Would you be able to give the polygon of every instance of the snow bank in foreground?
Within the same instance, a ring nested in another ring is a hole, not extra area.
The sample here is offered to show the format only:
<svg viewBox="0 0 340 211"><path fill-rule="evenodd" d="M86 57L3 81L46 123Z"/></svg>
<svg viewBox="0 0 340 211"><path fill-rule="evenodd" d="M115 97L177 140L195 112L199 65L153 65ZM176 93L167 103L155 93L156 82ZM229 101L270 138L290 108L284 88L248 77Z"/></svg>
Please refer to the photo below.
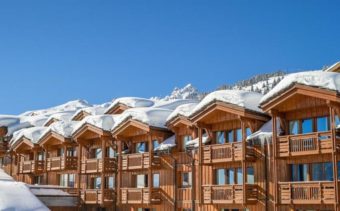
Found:
<svg viewBox="0 0 340 211"><path fill-rule="evenodd" d="M189 115L191 116L192 115L197 112L201 110L206 106L213 102L218 101L235 105L251 110L259 112L263 111L258 107L260 100L263 96L263 95L259 93L240 90L220 90L211 93L204 98L192 111Z"/></svg>
<svg viewBox="0 0 340 211"><path fill-rule="evenodd" d="M21 182L16 182L0 168L0 210L17 211L29 211L33 210L40 211L48 211L49 209L39 200L38 200L25 184Z"/></svg>
<svg viewBox="0 0 340 211"><path fill-rule="evenodd" d="M322 88L336 91L340 91L340 74L338 73L331 72L315 71L308 71L306 72L302 72L290 74L288 75L281 81L270 91L261 99L260 104L264 103L270 99L278 95L285 90L294 84L301 84L305 85L318 87Z"/></svg>

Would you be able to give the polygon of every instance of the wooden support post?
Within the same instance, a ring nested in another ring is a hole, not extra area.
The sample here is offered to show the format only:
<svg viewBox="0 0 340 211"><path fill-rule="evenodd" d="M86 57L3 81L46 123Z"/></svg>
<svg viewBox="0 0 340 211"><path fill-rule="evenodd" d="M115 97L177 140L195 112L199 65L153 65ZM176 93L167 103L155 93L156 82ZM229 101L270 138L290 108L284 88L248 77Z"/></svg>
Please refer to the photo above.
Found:
<svg viewBox="0 0 340 211"><path fill-rule="evenodd" d="M245 120L244 122L241 118L240 122L241 121L242 139L242 170L243 178L242 176L243 192L243 206L247 205L246 204L247 198L246 190L247 176L246 155L247 151L246 144L246 129Z"/></svg>
<svg viewBox="0 0 340 211"><path fill-rule="evenodd" d="M81 179L82 163L82 144L79 144L78 147L78 176L77 174L78 178L78 181L77 186L79 193L80 196L81 183Z"/></svg>
<svg viewBox="0 0 340 211"><path fill-rule="evenodd" d="M148 177L148 181L149 197L149 204L151 204L152 191L153 181L152 169L153 157L153 148L152 137L150 133L148 136L149 152L148 151L149 155L149 160Z"/></svg>
<svg viewBox="0 0 340 211"><path fill-rule="evenodd" d="M335 120L335 113L333 107L329 104L330 123L331 132L332 140L332 154L333 172L333 177L335 192L335 198L334 209L337 210L339 209L339 196L338 187L338 174L337 157L336 140L335 127L336 129Z"/></svg>
<svg viewBox="0 0 340 211"><path fill-rule="evenodd" d="M200 127L198 127L198 132L199 142L198 149L199 147L198 153L199 151L198 173L198 188L199 200L199 204L202 204L202 128Z"/></svg>
<svg viewBox="0 0 340 211"><path fill-rule="evenodd" d="M106 163L105 161L106 157L106 141L105 137L101 137L101 144L102 156L101 160L102 164L101 181L101 201L103 205L104 203L104 197L105 193L104 195L105 185L105 179Z"/></svg>
<svg viewBox="0 0 340 211"><path fill-rule="evenodd" d="M277 211L278 209L278 200L279 196L278 185L278 177L277 173L278 169L277 164L277 114L278 113L274 112L272 114L272 123L273 121L272 128L273 133L272 136L273 154L273 165L274 189L274 210Z"/></svg>
<svg viewBox="0 0 340 211"><path fill-rule="evenodd" d="M121 188L122 172L122 167L121 165L122 161L121 163L122 157L122 141L117 139L116 137L116 141L118 145L118 158L117 169L118 173L117 180L117 186L116 184L117 190L117 203L118 205L121 204Z"/></svg>
<svg viewBox="0 0 340 211"><path fill-rule="evenodd" d="M63 157L64 159L64 163L61 162L61 168L62 166L64 167L60 169L63 170L67 169L67 165L66 167L67 163L67 146L68 145L64 144L64 153Z"/></svg>

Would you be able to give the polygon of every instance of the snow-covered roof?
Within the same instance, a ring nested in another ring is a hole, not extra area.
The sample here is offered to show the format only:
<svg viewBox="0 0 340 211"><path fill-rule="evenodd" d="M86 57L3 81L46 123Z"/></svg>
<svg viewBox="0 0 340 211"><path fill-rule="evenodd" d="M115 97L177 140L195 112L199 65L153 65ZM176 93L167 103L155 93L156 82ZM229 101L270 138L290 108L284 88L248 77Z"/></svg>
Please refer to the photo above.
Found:
<svg viewBox="0 0 340 211"><path fill-rule="evenodd" d="M32 193L25 183L15 181L0 168L0 210L27 211L33 210L40 211L48 211L49 209Z"/></svg>
<svg viewBox="0 0 340 211"><path fill-rule="evenodd" d="M168 150L176 146L176 135L174 135L170 137L165 140L161 143L160 144L159 146L154 149L154 151L159 151Z"/></svg>
<svg viewBox="0 0 340 211"><path fill-rule="evenodd" d="M116 105L121 104L125 105L131 108L144 107L150 107L154 105L154 101L150 99L135 97L121 97L123 98L118 98L114 100L110 106L106 109L105 113L106 113L116 106Z"/></svg>
<svg viewBox="0 0 340 211"><path fill-rule="evenodd" d="M74 114L74 112L59 112L61 113L57 113L53 114L50 116L49 117L45 122L44 125L45 125L50 121L53 119L55 119L61 121L69 121L72 117Z"/></svg>
<svg viewBox="0 0 340 211"><path fill-rule="evenodd" d="M10 142L11 147L12 146L18 141L22 138L24 137L31 141L34 145L35 144L39 141L42 136L48 129L47 127L32 127L28 128L25 128L18 131L14 132L13 136Z"/></svg>
<svg viewBox="0 0 340 211"><path fill-rule="evenodd" d="M327 89L329 90L340 91L340 75L339 73L319 71L309 71L305 72L293 73L288 75L281 81L270 91L265 95L261 98L260 104L262 104L266 102L272 98L279 95L281 93L295 84L299 84Z"/></svg>
<svg viewBox="0 0 340 211"><path fill-rule="evenodd" d="M196 103L192 103L184 104L179 106L168 116L167 121L167 122L176 117L177 116L182 115L180 116L188 117L189 115L192 111L198 104L198 102Z"/></svg>
<svg viewBox="0 0 340 211"><path fill-rule="evenodd" d="M88 124L92 125L103 130L108 131L112 128L116 121L118 117L117 115L94 115L92 116L88 116L86 117L75 125L73 130L73 134L74 133L80 129L83 125Z"/></svg>
<svg viewBox="0 0 340 211"><path fill-rule="evenodd" d="M146 124L150 126L161 128L166 128L166 120L168 116L172 113L172 110L160 108L149 107L147 108L135 108L129 109L125 111L120 115L118 117L116 122L112 128L112 130L114 130L118 127L124 122L129 119L132 119Z"/></svg>
<svg viewBox="0 0 340 211"><path fill-rule="evenodd" d="M82 112L85 112L91 115L103 115L108 108L111 104L109 103L103 103L105 104L95 105L93 106L80 109L76 112L74 114L71 118L72 119L74 118Z"/></svg>
<svg viewBox="0 0 340 211"><path fill-rule="evenodd" d="M206 96L192 111L189 115L190 116L200 111L210 104L216 101L218 101L242 107L246 109L247 109L258 112L262 112L260 108L258 107L260 99L264 96L263 95L259 93L246 91L242 90L221 90L210 93Z"/></svg>
<svg viewBox="0 0 340 211"><path fill-rule="evenodd" d="M247 137L247 141L252 141L250 140L263 142L267 141L271 141L272 137L273 130L272 129L272 123L273 125L272 119L270 120L264 124L262 126L259 130L254 133L253 133ZM278 118L277 119L277 130L279 134L280 132L280 122Z"/></svg>
<svg viewBox="0 0 340 211"><path fill-rule="evenodd" d="M196 138L191 140L187 142L186 141L186 146L189 147L195 147L195 148L199 146L199 137ZM210 140L207 134L203 134L202 137L202 143L205 144L210 142Z"/></svg>
<svg viewBox="0 0 340 211"><path fill-rule="evenodd" d="M49 132L54 132L64 137L65 138L71 138L73 132L75 127L79 124L79 122L73 121L60 121L52 123L50 126L49 125L46 131L42 134L40 138L41 138L47 134Z"/></svg>
<svg viewBox="0 0 340 211"><path fill-rule="evenodd" d="M339 61L335 63L326 69L325 72L334 72L335 70L339 70L340 68L340 61Z"/></svg>
<svg viewBox="0 0 340 211"><path fill-rule="evenodd" d="M162 101L157 101L153 107L158 108L162 108L167 109L174 110L178 107L182 105L192 103L196 103L197 105L198 101L197 100L185 99L178 99L176 100L172 100L166 101L160 100Z"/></svg>

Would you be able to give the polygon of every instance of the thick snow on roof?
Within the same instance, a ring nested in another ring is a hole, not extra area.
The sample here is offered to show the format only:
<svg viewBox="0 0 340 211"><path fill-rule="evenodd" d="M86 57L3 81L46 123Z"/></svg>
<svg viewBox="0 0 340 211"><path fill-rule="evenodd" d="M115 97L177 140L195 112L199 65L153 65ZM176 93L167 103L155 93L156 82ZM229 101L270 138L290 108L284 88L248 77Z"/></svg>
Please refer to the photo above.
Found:
<svg viewBox="0 0 340 211"><path fill-rule="evenodd" d="M339 61L335 63L329 67L324 71L328 72L333 72L335 70L340 68L340 61Z"/></svg>
<svg viewBox="0 0 340 211"><path fill-rule="evenodd" d="M184 104L179 106L168 116L167 121L169 121L177 116L181 115L186 117L190 116L189 115L192 111L198 104L199 103L187 103L189 104Z"/></svg>
<svg viewBox="0 0 340 211"><path fill-rule="evenodd" d="M41 137L43 136L50 131L53 132L54 132L66 138L70 138L71 137L75 127L79 124L79 122L73 121L59 121L51 124L48 128L41 136Z"/></svg>
<svg viewBox="0 0 340 211"><path fill-rule="evenodd" d="M247 137L247 140L258 140L262 142L266 141L271 141L272 137L272 131L273 133L272 127L272 123L273 125L272 119L271 119L262 126L259 130ZM280 132L280 122L278 118L277 119L277 130L279 134Z"/></svg>
<svg viewBox="0 0 340 211"><path fill-rule="evenodd" d="M121 97L123 98L118 98L113 101L111 105L107 108L105 112L109 111L111 109L117 105L119 104L123 104L127 106L132 108L143 107L150 107L154 105L154 101L150 99L134 97Z"/></svg>
<svg viewBox="0 0 340 211"><path fill-rule="evenodd" d="M213 102L218 101L219 101L235 105L251 110L259 112L262 112L258 107L260 99L264 96L263 95L259 93L240 90L220 90L211 93L206 96L192 111L189 115L191 116L192 115L201 110L206 106Z"/></svg>
<svg viewBox="0 0 340 211"><path fill-rule="evenodd" d="M164 100L157 101L153 107L158 108L162 108L167 109L174 110L178 107L185 104L192 103L198 103L198 101L197 100L185 99L179 99L175 100L163 101Z"/></svg>
<svg viewBox="0 0 340 211"><path fill-rule="evenodd" d="M113 126L118 118L117 115L95 115L91 116L88 116L86 117L77 124L74 127L73 133L81 128L83 125L88 124L92 125L106 131L110 131L110 130Z"/></svg>
<svg viewBox="0 0 340 211"><path fill-rule="evenodd" d="M66 103L53 107L46 109L32 111L28 111L20 115L23 116L27 116L44 115L48 116L56 113L65 112L71 112L71 111L75 112L80 109L83 108L91 106L87 101L83 100L73 100L75 101L70 101Z"/></svg>
<svg viewBox="0 0 340 211"><path fill-rule="evenodd" d="M199 137L198 137L194 139L187 142L186 141L186 146L197 147L199 146ZM202 143L205 144L210 142L210 140L207 134L203 134L202 137Z"/></svg>
<svg viewBox="0 0 340 211"><path fill-rule="evenodd" d="M54 119L61 121L70 121L70 120L72 117L74 113L75 112L59 112L61 113L56 113L51 115L45 122L44 125L51 120Z"/></svg>
<svg viewBox="0 0 340 211"><path fill-rule="evenodd" d="M153 107L149 108L137 108L129 109L125 111L117 118L117 122L114 125L112 129L113 130L123 123L125 121L131 118L131 119L139 121L148 125L151 126L162 128L166 128L166 120L168 116L172 113L172 110L160 108L156 108Z"/></svg>
<svg viewBox="0 0 340 211"><path fill-rule="evenodd" d="M17 211L29 211L33 210L40 211L45 211L49 210L39 199L35 197L35 196L24 183L20 182L16 182L0 168L0 210Z"/></svg>
<svg viewBox="0 0 340 211"><path fill-rule="evenodd" d="M30 140L34 144L38 142L41 137L48 129L47 127L31 127L29 128L25 128L15 132L13 135L12 140L11 138L10 145L11 145L15 144L20 138L24 137Z"/></svg>
<svg viewBox="0 0 340 211"><path fill-rule="evenodd" d="M80 109L76 112L74 114L71 118L72 119L80 113L83 112L85 112L91 115L101 115L105 113L105 112L111 104L112 103L106 103L98 105L93 105L93 106Z"/></svg>
<svg viewBox="0 0 340 211"><path fill-rule="evenodd" d="M331 72L315 71L309 71L305 72L302 72L290 74L288 75L281 81L270 91L264 96L263 97L260 102L261 104L278 95L290 87L294 84L300 84L305 85L322 88L336 91L340 91L340 74L338 73Z"/></svg>
<svg viewBox="0 0 340 211"><path fill-rule="evenodd" d="M154 151L160 151L167 150L171 148L176 146L176 135L174 135L170 137L165 140L161 143L160 144L159 146L154 149Z"/></svg>

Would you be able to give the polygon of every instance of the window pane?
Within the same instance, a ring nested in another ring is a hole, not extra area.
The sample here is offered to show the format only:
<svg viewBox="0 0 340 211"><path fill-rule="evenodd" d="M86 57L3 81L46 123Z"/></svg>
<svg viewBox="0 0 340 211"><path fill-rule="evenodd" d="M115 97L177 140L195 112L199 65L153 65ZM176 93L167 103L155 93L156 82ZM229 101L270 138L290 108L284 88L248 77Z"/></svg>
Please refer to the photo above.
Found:
<svg viewBox="0 0 340 211"><path fill-rule="evenodd" d="M146 187L146 175L137 175L137 188L141 188Z"/></svg>
<svg viewBox="0 0 340 211"><path fill-rule="evenodd" d="M320 163L315 163L313 164L312 165L312 180L315 181L321 181L323 180L322 173L323 172L322 169L322 164Z"/></svg>
<svg viewBox="0 0 340 211"><path fill-rule="evenodd" d="M145 142L139 142L141 143L137 143L136 146L136 152L139 153L143 153L148 151L147 146Z"/></svg>
<svg viewBox="0 0 340 211"><path fill-rule="evenodd" d="M241 168L237 168L237 184L243 184L243 176L242 169Z"/></svg>
<svg viewBox="0 0 340 211"><path fill-rule="evenodd" d="M158 174L153 174L153 187L157 188L160 187L160 175Z"/></svg>
<svg viewBox="0 0 340 211"><path fill-rule="evenodd" d="M247 170L247 183L250 184L254 184L254 171L253 167L248 167Z"/></svg>
<svg viewBox="0 0 340 211"><path fill-rule="evenodd" d="M246 135L247 137L251 135L252 133L250 128L246 128Z"/></svg>
<svg viewBox="0 0 340 211"><path fill-rule="evenodd" d="M75 183L75 174L69 174L69 176L68 174L69 178L68 185L69 183L68 187L74 187Z"/></svg>
<svg viewBox="0 0 340 211"><path fill-rule="evenodd" d="M152 144L153 142L153 149L157 148L159 145L158 140L153 140Z"/></svg>
<svg viewBox="0 0 340 211"><path fill-rule="evenodd" d="M331 181L333 181L333 167L331 162L326 162L328 163L324 163L324 169L325 175L324 180Z"/></svg>
<svg viewBox="0 0 340 211"><path fill-rule="evenodd" d="M242 140L242 129L237 129L236 132L236 140L237 142L241 142Z"/></svg>
<svg viewBox="0 0 340 211"><path fill-rule="evenodd" d="M95 151L95 158L100 159L102 158L102 150L99 148L98 147Z"/></svg>
<svg viewBox="0 0 340 211"><path fill-rule="evenodd" d="M100 189L101 187L101 179L102 178L98 177L94 179L94 185L95 189Z"/></svg>
<svg viewBox="0 0 340 211"><path fill-rule="evenodd" d="M225 170L226 169L217 169L216 172L216 181L217 179L216 184L218 185L222 185L226 184L225 177L226 179Z"/></svg>
<svg viewBox="0 0 340 211"><path fill-rule="evenodd" d="M219 144L224 144L225 142L224 132L222 131L217 131L216 134L216 142Z"/></svg>
<svg viewBox="0 0 340 211"><path fill-rule="evenodd" d="M114 182L115 184L114 180L114 177L108 177L108 188L113 189L115 185Z"/></svg>
<svg viewBox="0 0 340 211"><path fill-rule="evenodd" d="M327 117L318 117L317 120L317 131L328 131L329 129L329 122Z"/></svg>
<svg viewBox="0 0 340 211"><path fill-rule="evenodd" d="M111 147L108 147L107 154L108 152L108 157L110 158L114 158L116 153L115 152Z"/></svg>
<svg viewBox="0 0 340 211"><path fill-rule="evenodd" d="M308 133L312 133L313 131L313 123L312 119L303 119L302 122L302 134Z"/></svg>
<svg viewBox="0 0 340 211"><path fill-rule="evenodd" d="M234 134L233 130L229 130L228 132L227 130L227 142L229 143L234 142Z"/></svg>
<svg viewBox="0 0 340 211"><path fill-rule="evenodd" d="M340 161L338 161L337 164L338 178L339 181L340 179Z"/></svg>
<svg viewBox="0 0 340 211"><path fill-rule="evenodd" d="M235 173L234 169L227 169L227 175L228 179L227 184L235 184Z"/></svg>
<svg viewBox="0 0 340 211"><path fill-rule="evenodd" d="M192 140L192 137L188 135L187 135L183 137L183 144L182 149L186 149L186 145L188 141Z"/></svg>
<svg viewBox="0 0 340 211"><path fill-rule="evenodd" d="M191 172L186 172L182 174L182 186L185 187L191 186Z"/></svg>
<svg viewBox="0 0 340 211"><path fill-rule="evenodd" d="M292 120L294 121L290 121L289 124L289 134L291 135L295 135L299 133L299 128L298 123L300 123L296 120Z"/></svg>

